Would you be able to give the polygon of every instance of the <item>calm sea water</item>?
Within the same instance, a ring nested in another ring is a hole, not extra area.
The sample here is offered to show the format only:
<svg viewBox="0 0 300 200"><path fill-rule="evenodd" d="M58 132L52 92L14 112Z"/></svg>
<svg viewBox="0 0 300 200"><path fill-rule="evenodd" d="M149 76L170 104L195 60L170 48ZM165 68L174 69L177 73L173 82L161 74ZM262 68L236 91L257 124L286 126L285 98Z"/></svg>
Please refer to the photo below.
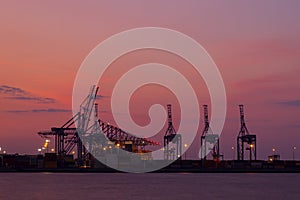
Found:
<svg viewBox="0 0 300 200"><path fill-rule="evenodd" d="M5 200L14 199L18 200L22 199L39 200L61 200L66 199L77 200L91 199L110 200L177 200L224 199L228 199L232 200L239 199L245 200L250 199L262 199L266 200L273 199L300 199L300 174L216 174L209 173L205 174L189 174L179 173L165 174L157 173L151 174L95 173L0 173L0 199Z"/></svg>

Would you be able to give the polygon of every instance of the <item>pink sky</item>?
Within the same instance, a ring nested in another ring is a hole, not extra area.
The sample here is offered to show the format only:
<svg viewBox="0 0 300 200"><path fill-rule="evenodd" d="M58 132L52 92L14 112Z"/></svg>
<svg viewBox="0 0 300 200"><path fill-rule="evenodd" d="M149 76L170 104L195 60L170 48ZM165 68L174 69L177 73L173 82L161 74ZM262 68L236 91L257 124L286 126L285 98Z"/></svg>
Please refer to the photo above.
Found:
<svg viewBox="0 0 300 200"><path fill-rule="evenodd" d="M299 153L296 152L296 158L300 159L300 98L299 94L300 48L299 1L201 1L138 1L61 1L57 2L49 1L8 1L1 4L0 13L0 65L1 69L0 78L0 146L11 153L36 153L36 149L41 146L42 141L36 133L40 130L46 130L53 126L60 126L71 117L71 98L74 79L82 61L96 45L113 34L132 28L150 26L164 27L179 31L192 37L205 47L218 66L225 83L228 100L228 108L227 119L221 140L221 149L227 158L232 159L231 146L235 146L239 127L238 104L243 103L245 107L247 124L250 131L258 135L258 158L265 159L274 146L283 159L291 159L293 146L299 147ZM163 52L149 50L131 53L116 60L101 81L100 94L107 97L100 100L101 120L113 122L110 110L110 96L113 85L123 72L139 64L155 61L169 65L183 73L189 80L197 92L200 104L210 103L206 87L200 76L195 76L188 64L176 56ZM175 98L166 90L152 86L137 91L131 105L133 118L140 124L147 124L147 107L154 103L174 103L174 121L178 123L180 110ZM196 155L197 143L187 154L192 157ZM202 132L202 121L198 132Z"/></svg>

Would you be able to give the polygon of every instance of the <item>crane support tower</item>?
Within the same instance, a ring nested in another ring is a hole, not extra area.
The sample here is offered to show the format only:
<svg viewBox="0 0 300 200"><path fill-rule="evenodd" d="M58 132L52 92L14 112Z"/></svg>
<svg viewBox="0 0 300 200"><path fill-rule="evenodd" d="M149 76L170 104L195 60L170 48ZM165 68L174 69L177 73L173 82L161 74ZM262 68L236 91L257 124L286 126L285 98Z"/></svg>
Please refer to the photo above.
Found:
<svg viewBox="0 0 300 200"><path fill-rule="evenodd" d="M174 160L180 158L181 158L182 152L182 138L180 134L177 134L173 126L172 119L171 103L167 105L168 117L168 127L164 136L164 159L167 160Z"/></svg>
<svg viewBox="0 0 300 200"><path fill-rule="evenodd" d="M63 159L67 155L74 154L74 150L77 146L77 157L79 165L82 165L84 160L86 160L87 154L87 150L83 143L82 139L84 138L84 133L87 132L90 121L91 115L96 97L99 87L92 86L88 95L84 100L80 106L80 111L63 125L60 127L52 127L50 131L37 132L42 137L48 138L50 136L55 136L55 147L54 149L56 154ZM77 122L78 126L77 128L73 125Z"/></svg>
<svg viewBox="0 0 300 200"><path fill-rule="evenodd" d="M208 110L208 106L207 105L203 105L204 113L204 124L205 124L201 137L201 149L200 147L201 154L201 158L202 160L206 160L207 156L207 150L211 150L212 154L214 160L218 161L220 159L221 155L220 156L219 140L219 136L218 134L214 134L210 127L209 122Z"/></svg>
<svg viewBox="0 0 300 200"><path fill-rule="evenodd" d="M54 137L55 144L54 153L63 160L67 156L77 153L77 161L79 166L84 166L84 163L87 163L91 154L101 154L111 147L115 145L129 152L139 152L139 150L144 150L146 145L159 145L159 143L145 138L140 138L124 131L117 127L113 126L108 123L103 121L98 118L98 104L95 102L99 87L92 86L89 93L80 106L80 111L60 127L52 127L50 131L41 131L37 133L43 138L49 139ZM74 126L77 122L77 128Z"/></svg>
<svg viewBox="0 0 300 200"><path fill-rule="evenodd" d="M243 105L239 105L240 115L240 120L241 126L237 139L237 159L240 160L244 160L245 154L245 150L248 150L249 152L249 160L256 160L256 135L254 134L250 134L246 126L244 114L244 107Z"/></svg>

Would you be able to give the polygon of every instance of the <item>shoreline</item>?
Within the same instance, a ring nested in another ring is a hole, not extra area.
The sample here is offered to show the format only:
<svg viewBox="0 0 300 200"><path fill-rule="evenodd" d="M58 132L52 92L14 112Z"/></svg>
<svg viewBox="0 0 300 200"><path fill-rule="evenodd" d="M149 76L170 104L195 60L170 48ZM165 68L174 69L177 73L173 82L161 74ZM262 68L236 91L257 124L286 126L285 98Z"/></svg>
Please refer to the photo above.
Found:
<svg viewBox="0 0 300 200"><path fill-rule="evenodd" d="M186 168L165 168L156 171L148 172L146 173L300 173L300 168L296 168L270 169L219 169L221 168L215 169L196 168L190 169ZM0 168L0 173L128 173L109 168L68 168L62 168L48 169L44 168L38 169L34 168L12 169L8 169L2 168L1 170Z"/></svg>

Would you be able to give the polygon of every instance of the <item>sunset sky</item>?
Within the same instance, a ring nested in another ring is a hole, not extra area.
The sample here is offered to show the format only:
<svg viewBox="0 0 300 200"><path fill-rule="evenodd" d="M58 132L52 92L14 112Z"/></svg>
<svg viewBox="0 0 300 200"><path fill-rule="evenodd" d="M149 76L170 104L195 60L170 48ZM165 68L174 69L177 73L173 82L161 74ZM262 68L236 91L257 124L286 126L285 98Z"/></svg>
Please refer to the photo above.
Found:
<svg viewBox="0 0 300 200"><path fill-rule="evenodd" d="M246 123L250 132L257 134L258 144L258 159L266 159L273 149L284 159L292 159L292 146L297 146L296 158L300 159L300 36L300 1L295 0L283 1L276 0L256 1L191 1L158 1L135 0L129 1L2 1L0 8L0 125L0 147L10 153L36 153L43 141L36 133L41 130L48 130L54 126L60 126L73 116L71 112L73 83L78 69L85 58L96 45L112 35L129 29L141 27L162 27L177 30L193 38L205 48L218 66L226 87L228 109L225 126L221 136L221 150L227 159L231 159L233 155L231 147L236 145L236 137L239 131L239 104L245 104ZM154 62L166 64L181 72L188 79L195 90L200 104L210 104L207 88L200 76L195 74L189 63L175 55L166 52L154 50L143 50L130 53L121 57L114 62L99 83L101 97L99 101L100 119L114 124L110 106L110 98L114 84L123 73L140 64ZM174 122L176 127L179 121L180 108L173 94L165 88L154 85L148 85L138 90L131 99L130 109L134 120L141 125L149 124L148 107L156 103L166 104L170 102L174 105ZM190 158L195 158L199 142L194 143L186 155ZM203 119L200 120L199 135L203 128Z"/></svg>

